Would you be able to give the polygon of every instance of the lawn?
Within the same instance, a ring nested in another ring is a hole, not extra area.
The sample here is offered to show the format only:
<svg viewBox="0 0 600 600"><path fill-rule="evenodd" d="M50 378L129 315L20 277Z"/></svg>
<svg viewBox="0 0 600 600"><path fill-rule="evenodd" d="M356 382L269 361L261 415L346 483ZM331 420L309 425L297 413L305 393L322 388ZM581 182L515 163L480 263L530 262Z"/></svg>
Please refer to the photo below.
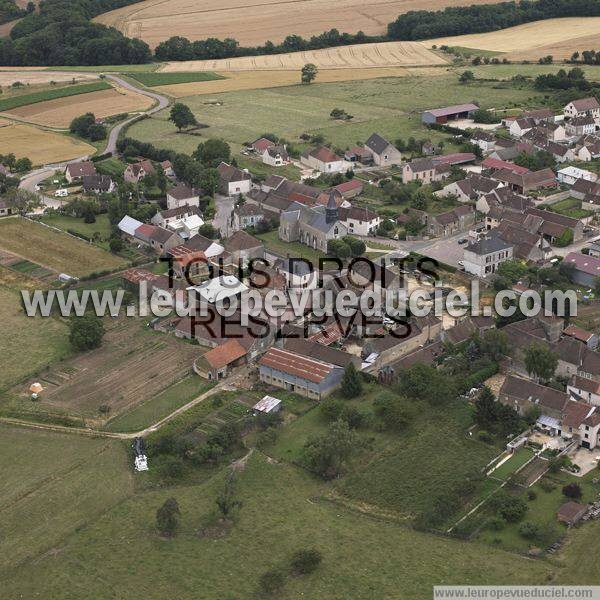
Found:
<svg viewBox="0 0 600 600"><path fill-rule="evenodd" d="M130 77L143 85L147 87L153 87L165 85L170 85L195 82L209 81L223 79L223 76L212 72L188 72L174 73L158 72L143 72L140 71L128 73L126 72L122 74Z"/></svg>
<svg viewBox="0 0 600 600"><path fill-rule="evenodd" d="M114 179L118 179L122 178L125 170L127 166L127 164L118 158L114 157L109 158L101 161L96 162L95 165L96 168L99 173L109 175Z"/></svg>
<svg viewBox="0 0 600 600"><path fill-rule="evenodd" d="M283 257L289 256L296 258L304 258L310 261L316 270L319 265L319 259L325 257L325 255L313 249L298 242L294 242L288 243L279 239L278 230L276 230L261 234L255 235L264 242L266 249L271 251Z"/></svg>
<svg viewBox="0 0 600 600"><path fill-rule="evenodd" d="M105 81L99 81L97 82L77 85L67 86L21 95L0 100L0 112L6 111L23 106L60 98L73 96L109 89L112 87Z"/></svg>
<svg viewBox="0 0 600 600"><path fill-rule="evenodd" d="M212 387L211 383L192 374L136 407L112 420L107 424L106 429L110 431L123 432L139 431L158 421L180 407L184 405Z"/></svg>
<svg viewBox="0 0 600 600"><path fill-rule="evenodd" d="M570 217L578 219L587 217L593 214L593 212L581 208L582 201L575 198L570 197L548 206L548 209L554 212Z"/></svg>
<svg viewBox="0 0 600 600"><path fill-rule="evenodd" d="M55 318L27 317L22 310L17 286L12 289L3 286L4 280L0 285L0 354L2 358L0 372L0 392L37 372L48 365L69 355L71 351L68 339L68 329L65 323ZM24 382L24 389L29 388L29 382Z"/></svg>
<svg viewBox="0 0 600 600"><path fill-rule="evenodd" d="M85 223L84 219L56 213L43 216L41 219L42 222L67 232L79 234L83 235L91 239L98 237L99 242L106 240L110 237L111 231L111 226L109 222L107 214L102 214L96 215L96 221L93 223Z"/></svg>
<svg viewBox="0 0 600 600"><path fill-rule="evenodd" d="M104 439L95 439L0 425L0 453L3 458L3 476L0 485L0 501L2 508L2 537L0 541L0 579L4 578L21 564L32 565L32 560L46 552L51 557L69 535L86 527L90 522L115 506L133 492L127 456L122 443ZM16 597L5 590L2 594L4 598Z"/></svg>
<svg viewBox="0 0 600 600"><path fill-rule="evenodd" d="M525 464L534 456L534 452L528 448L522 447L516 452L504 463L490 474L490 476L496 479L505 480Z"/></svg>
<svg viewBox="0 0 600 600"><path fill-rule="evenodd" d="M27 562L3 578L4 597L32 597L42 590L46 597L84 597L97 598L110 596L117 586L122 597L143 596L149 598L198 598L219 600L255 597L258 579L267 569L285 566L293 552L301 548L316 547L323 553L323 564L310 576L288 578L284 591L276 596L282 600L301 598L353 599L396 598L400 588L404 599L427 598L434 583L459 584L542 583L550 570L547 565L479 546L419 533L390 522L377 520L318 499L321 486L310 476L289 465L271 463L256 452L237 476L241 505L234 528L222 538L198 537L198 530L215 508L214 499L223 485L224 474L219 473L206 483L138 493L110 509L100 518L90 519L87 525L60 543L60 552L46 554L34 562ZM155 510L169 497L175 497L181 509L181 525L177 536L171 540L162 539L154 532ZM114 476L123 470L122 460L113 465Z"/></svg>
<svg viewBox="0 0 600 600"><path fill-rule="evenodd" d="M266 178L272 175L279 175L292 180L300 180L300 170L293 164L286 165L279 167L275 167L265 164L259 159L249 157L241 154L235 156L235 158L239 168L247 168L253 175Z"/></svg>
<svg viewBox="0 0 600 600"><path fill-rule="evenodd" d="M80 276L101 271L115 269L126 266L124 260L97 247L29 220L20 217L1 219L0 224L0 247L57 272L67 273L74 276Z"/></svg>

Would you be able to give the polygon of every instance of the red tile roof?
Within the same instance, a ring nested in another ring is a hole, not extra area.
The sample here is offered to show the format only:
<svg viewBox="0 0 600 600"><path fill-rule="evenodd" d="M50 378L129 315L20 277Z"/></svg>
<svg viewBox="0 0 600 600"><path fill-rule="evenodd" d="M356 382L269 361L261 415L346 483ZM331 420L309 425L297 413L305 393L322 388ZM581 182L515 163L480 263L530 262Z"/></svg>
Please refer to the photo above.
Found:
<svg viewBox="0 0 600 600"><path fill-rule="evenodd" d="M334 369L333 365L299 355L295 353L273 347L259 360L259 364L315 383L321 383Z"/></svg>
<svg viewBox="0 0 600 600"><path fill-rule="evenodd" d="M236 340L230 340L210 350L204 354L204 358L210 365L213 369L219 369L234 362L247 354L247 350Z"/></svg>
<svg viewBox="0 0 600 600"><path fill-rule="evenodd" d="M275 145L272 141L266 138L262 137L252 143L252 147L256 150L262 152L263 152L267 149Z"/></svg>
<svg viewBox="0 0 600 600"><path fill-rule="evenodd" d="M484 168L497 169L507 169L517 174L523 174L529 172L529 169L509 162L498 159L488 157L482 162L481 166Z"/></svg>
<svg viewBox="0 0 600 600"><path fill-rule="evenodd" d="M573 337L582 342L586 343L589 339L593 337L594 334L581 328L574 325L570 325L564 330L564 334Z"/></svg>

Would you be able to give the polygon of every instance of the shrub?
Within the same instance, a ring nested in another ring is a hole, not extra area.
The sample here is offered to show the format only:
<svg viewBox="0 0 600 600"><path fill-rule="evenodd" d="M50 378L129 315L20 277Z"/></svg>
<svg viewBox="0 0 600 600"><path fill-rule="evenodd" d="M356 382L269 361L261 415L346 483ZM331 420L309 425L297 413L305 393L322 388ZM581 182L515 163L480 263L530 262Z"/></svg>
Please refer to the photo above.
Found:
<svg viewBox="0 0 600 600"><path fill-rule="evenodd" d="M574 499L580 499L582 496L582 490L579 484L575 483L571 483L566 485L562 488L562 492L566 497Z"/></svg>
<svg viewBox="0 0 600 600"><path fill-rule="evenodd" d="M482 431L479 431L477 436L479 440L485 443L490 444L494 442L494 438L492 434L489 432L485 430L480 430Z"/></svg>
<svg viewBox="0 0 600 600"><path fill-rule="evenodd" d="M544 492L549 493L553 491L556 487L557 486L550 481L546 479L542 479L539 485Z"/></svg>
<svg viewBox="0 0 600 600"><path fill-rule="evenodd" d="M309 549L298 550L293 556L291 562L292 569L297 573L302 575L313 573L322 561L322 554L317 550L313 548Z"/></svg>
<svg viewBox="0 0 600 600"><path fill-rule="evenodd" d="M529 490L527 494L528 499L531 501L535 500L537 497L537 493L533 490Z"/></svg>
<svg viewBox="0 0 600 600"><path fill-rule="evenodd" d="M539 527L535 524L529 521L524 521L526 522L521 523L519 527L519 534L526 539L530 540L534 538L538 535L539 531Z"/></svg>
<svg viewBox="0 0 600 600"><path fill-rule="evenodd" d="M506 521L502 518L498 516L491 518L488 522L488 526L490 530L498 531L502 530L505 526L506 525Z"/></svg>
<svg viewBox="0 0 600 600"><path fill-rule="evenodd" d="M259 588L261 592L268 595L272 595L282 590L285 584L285 575L283 571L279 569L272 569L265 572L259 579Z"/></svg>

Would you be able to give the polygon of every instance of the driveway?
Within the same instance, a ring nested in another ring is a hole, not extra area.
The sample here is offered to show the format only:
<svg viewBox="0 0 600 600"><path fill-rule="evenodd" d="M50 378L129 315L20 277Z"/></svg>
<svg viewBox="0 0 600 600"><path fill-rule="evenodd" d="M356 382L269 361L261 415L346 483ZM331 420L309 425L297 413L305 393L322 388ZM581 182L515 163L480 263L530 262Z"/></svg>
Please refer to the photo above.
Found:
<svg viewBox="0 0 600 600"><path fill-rule="evenodd" d="M215 197L215 205L216 211L212 223L214 227L220 231L223 237L229 237L233 232L230 223L231 215L235 205L235 200L230 197L217 194Z"/></svg>

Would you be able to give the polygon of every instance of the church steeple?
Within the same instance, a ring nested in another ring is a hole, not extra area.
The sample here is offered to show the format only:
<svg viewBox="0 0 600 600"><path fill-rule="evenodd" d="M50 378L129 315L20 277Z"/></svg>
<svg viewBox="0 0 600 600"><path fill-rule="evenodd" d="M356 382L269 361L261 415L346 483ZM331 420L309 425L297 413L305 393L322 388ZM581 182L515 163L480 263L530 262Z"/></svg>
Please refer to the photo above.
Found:
<svg viewBox="0 0 600 600"><path fill-rule="evenodd" d="M335 195L332 190L329 195L328 202L326 208L326 223L331 224L339 220L339 216L337 204L335 199Z"/></svg>

